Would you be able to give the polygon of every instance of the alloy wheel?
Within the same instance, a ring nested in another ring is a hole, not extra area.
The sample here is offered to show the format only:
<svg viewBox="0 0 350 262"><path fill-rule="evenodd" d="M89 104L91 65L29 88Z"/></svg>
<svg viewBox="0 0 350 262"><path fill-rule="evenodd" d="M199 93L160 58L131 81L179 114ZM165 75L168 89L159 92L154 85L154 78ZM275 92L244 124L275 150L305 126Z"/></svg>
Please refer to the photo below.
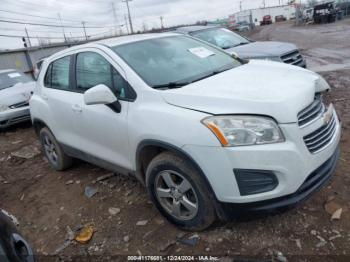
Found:
<svg viewBox="0 0 350 262"><path fill-rule="evenodd" d="M158 201L161 205L169 214L177 219L182 220L189 220L193 218L197 215L198 211L198 198L196 193L190 182L183 176L177 172L170 170L160 172L156 177L155 184L155 193Z"/></svg>
<svg viewBox="0 0 350 262"><path fill-rule="evenodd" d="M58 160L58 157L55 144L52 141L46 134L43 137L43 143L46 154L49 159L53 164L57 164Z"/></svg>

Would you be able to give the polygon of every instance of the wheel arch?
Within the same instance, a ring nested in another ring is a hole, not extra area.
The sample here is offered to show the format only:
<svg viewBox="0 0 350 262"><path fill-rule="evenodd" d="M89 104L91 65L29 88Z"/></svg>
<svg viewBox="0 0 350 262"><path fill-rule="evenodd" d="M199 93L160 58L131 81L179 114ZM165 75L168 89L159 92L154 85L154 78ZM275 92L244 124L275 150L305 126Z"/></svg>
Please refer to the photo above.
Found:
<svg viewBox="0 0 350 262"><path fill-rule="evenodd" d="M42 120L37 118L34 118L32 122L33 127L37 136L39 137L40 130L44 127L48 127L46 128L50 129L46 123Z"/></svg>
<svg viewBox="0 0 350 262"><path fill-rule="evenodd" d="M209 182L209 181L201 168L197 163L187 152L180 148L176 146L169 143L157 140L152 139L148 139L140 142L137 147L136 152L136 175L139 180L144 184L145 184L146 169L154 157L165 151L169 151L179 155L190 161L193 166L198 170L215 199L217 199L214 191Z"/></svg>
<svg viewBox="0 0 350 262"><path fill-rule="evenodd" d="M220 218L225 219L224 213L214 191L205 174L197 162L186 152L182 149L176 146L169 143L157 140L150 139L148 140L144 140L139 143L137 147L136 154L136 175L137 179L141 181L145 186L145 180L146 170L152 159L161 153L165 151L169 151L174 153L182 157L191 162L191 163L198 171L200 175L203 179L209 191L210 195L215 207L217 214Z"/></svg>

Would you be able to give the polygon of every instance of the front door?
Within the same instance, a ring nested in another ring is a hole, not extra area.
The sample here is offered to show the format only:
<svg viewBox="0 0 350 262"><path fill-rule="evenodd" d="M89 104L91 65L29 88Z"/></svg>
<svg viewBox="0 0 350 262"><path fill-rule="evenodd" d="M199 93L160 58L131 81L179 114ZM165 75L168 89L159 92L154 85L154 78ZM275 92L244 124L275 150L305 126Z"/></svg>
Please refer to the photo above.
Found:
<svg viewBox="0 0 350 262"><path fill-rule="evenodd" d="M79 104L81 111L77 120L78 131L80 139L80 150L94 157L123 168L130 169L132 167L129 155L128 123L127 119L129 102L123 100L125 97L126 82L124 78L107 60L102 54L94 52L83 52L76 55L76 90L81 93L81 99ZM118 98L121 105L121 111L117 112L106 105L86 105L83 100L83 93L90 88L99 84L103 84L110 88Z"/></svg>

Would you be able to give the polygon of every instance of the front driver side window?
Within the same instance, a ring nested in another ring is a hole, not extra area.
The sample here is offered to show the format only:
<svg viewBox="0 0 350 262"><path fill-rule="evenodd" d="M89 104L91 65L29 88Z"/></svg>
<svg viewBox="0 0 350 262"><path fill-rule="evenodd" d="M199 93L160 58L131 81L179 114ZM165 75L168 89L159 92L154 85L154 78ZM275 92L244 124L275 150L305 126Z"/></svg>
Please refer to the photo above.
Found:
<svg viewBox="0 0 350 262"><path fill-rule="evenodd" d="M84 92L90 88L95 86L99 84L103 84L109 87L115 94L119 98L126 98L126 91L128 87L128 83L124 79L117 71L105 58L98 54L93 52L84 52L77 55L76 68L76 73L77 89Z"/></svg>
<svg viewBox="0 0 350 262"><path fill-rule="evenodd" d="M111 66L107 60L100 55L96 53L90 52L86 52L78 54L76 64L76 73L77 89L81 91L85 91L92 87L93 87L99 84L103 84L111 88L113 87L112 83Z"/></svg>

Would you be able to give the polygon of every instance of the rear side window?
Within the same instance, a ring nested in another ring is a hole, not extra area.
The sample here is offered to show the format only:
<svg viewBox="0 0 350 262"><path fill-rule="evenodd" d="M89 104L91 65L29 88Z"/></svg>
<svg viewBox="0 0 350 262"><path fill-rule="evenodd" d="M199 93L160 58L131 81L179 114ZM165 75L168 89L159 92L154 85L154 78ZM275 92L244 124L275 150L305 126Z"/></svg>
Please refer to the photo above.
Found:
<svg viewBox="0 0 350 262"><path fill-rule="evenodd" d="M45 86L49 88L64 90L70 90L70 83L69 79L70 73L69 74L70 68L70 56L69 56L61 58L55 61L50 64L46 73L44 81Z"/></svg>
<svg viewBox="0 0 350 262"><path fill-rule="evenodd" d="M44 79L44 86L47 87L51 87L51 80L52 66L52 62L49 66Z"/></svg>

